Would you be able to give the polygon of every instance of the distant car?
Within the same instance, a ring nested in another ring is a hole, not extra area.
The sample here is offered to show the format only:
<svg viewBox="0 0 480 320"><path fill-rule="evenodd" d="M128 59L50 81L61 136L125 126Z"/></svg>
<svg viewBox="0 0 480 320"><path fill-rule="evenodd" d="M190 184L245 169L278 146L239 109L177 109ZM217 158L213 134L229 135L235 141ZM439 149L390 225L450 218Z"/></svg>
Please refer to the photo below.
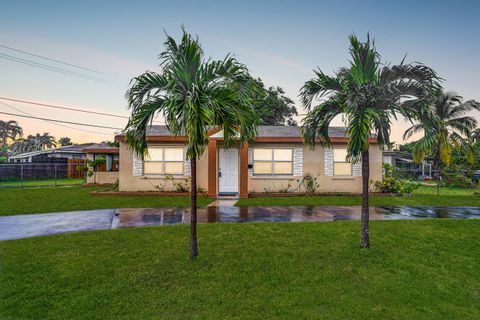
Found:
<svg viewBox="0 0 480 320"><path fill-rule="evenodd" d="M473 179L477 184L480 180L480 170L476 170L474 174L474 177Z"/></svg>
<svg viewBox="0 0 480 320"><path fill-rule="evenodd" d="M434 180L433 177L428 176L424 176L423 180L426 181L430 181Z"/></svg>

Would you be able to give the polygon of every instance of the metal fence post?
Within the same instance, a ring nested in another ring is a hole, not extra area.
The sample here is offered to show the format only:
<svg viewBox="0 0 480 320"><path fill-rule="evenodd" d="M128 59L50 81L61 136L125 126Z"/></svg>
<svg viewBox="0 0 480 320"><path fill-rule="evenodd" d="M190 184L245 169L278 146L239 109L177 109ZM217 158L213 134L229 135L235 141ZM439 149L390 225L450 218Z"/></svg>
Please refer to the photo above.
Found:
<svg viewBox="0 0 480 320"><path fill-rule="evenodd" d="M436 174L436 186L437 196L439 196L439 186L440 174L440 170L438 170Z"/></svg>
<svg viewBox="0 0 480 320"><path fill-rule="evenodd" d="M22 162L21 167L21 188L25 187L24 186L24 166Z"/></svg>
<svg viewBox="0 0 480 320"><path fill-rule="evenodd" d="M54 187L58 186L57 185L57 163L54 163Z"/></svg>

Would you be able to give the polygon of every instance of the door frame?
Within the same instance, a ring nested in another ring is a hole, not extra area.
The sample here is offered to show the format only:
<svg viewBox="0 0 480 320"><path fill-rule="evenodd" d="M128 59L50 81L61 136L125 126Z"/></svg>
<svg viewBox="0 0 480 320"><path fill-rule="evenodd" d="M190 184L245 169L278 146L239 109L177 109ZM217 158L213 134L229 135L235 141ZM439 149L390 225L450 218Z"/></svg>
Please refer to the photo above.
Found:
<svg viewBox="0 0 480 320"><path fill-rule="evenodd" d="M218 189L217 193L219 196L224 195L239 195L240 193L240 169L239 148L233 147L227 149L223 147L219 147L217 151L218 157L218 163L216 172ZM219 172L220 174L221 156L221 152L224 150L235 150L235 152L237 160L237 182L236 191L234 192L223 192L219 189L221 189L220 182L220 177Z"/></svg>

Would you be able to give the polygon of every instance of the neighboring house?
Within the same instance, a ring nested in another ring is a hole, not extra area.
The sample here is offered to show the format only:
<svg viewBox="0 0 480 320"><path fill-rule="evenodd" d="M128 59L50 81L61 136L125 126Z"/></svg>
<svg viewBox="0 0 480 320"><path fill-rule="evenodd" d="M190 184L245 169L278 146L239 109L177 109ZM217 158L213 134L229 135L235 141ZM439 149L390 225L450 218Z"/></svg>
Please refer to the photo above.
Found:
<svg viewBox="0 0 480 320"><path fill-rule="evenodd" d="M90 176L87 175L86 181L87 183L108 184L114 183L118 180L119 176L119 148L105 143L99 144L92 144L82 150L82 151L86 153L88 159L93 161L99 158L105 159L105 164L100 165L96 168L94 175Z"/></svg>
<svg viewBox="0 0 480 320"><path fill-rule="evenodd" d="M43 150L28 152L20 154L9 156L8 161L12 163L23 162L32 162L36 163L53 162L67 162L67 160L75 160L86 159L86 153L82 150L89 146L93 145L93 143L86 143L84 144L78 144Z"/></svg>
<svg viewBox="0 0 480 320"><path fill-rule="evenodd" d="M383 151L383 162L392 166L398 169L402 173L406 176L419 179L425 177L432 177L432 159L428 157L423 161L419 164L414 161L412 153L401 151Z"/></svg>
<svg viewBox="0 0 480 320"><path fill-rule="evenodd" d="M310 174L317 179L318 187L317 192L334 192L359 193L362 189L361 163L353 165L345 160L348 139L345 135L345 127L331 127L329 132L333 146L325 149L319 145L313 150L303 144L300 127L290 126L259 126L257 136L251 144L242 148L238 144L227 150L223 146L223 131L210 130L208 146L197 165L197 183L212 197L223 195L233 195L245 198L251 193L272 192L303 192L303 187L299 185L305 175ZM115 137L120 143L120 163L119 186L120 191L134 191L163 190L171 180L166 177L173 177L176 182L183 182L190 177L190 164L185 155L185 137L172 135L166 126L153 125L147 135L148 150L149 156L143 161L128 148L123 134ZM373 137L370 141L370 180L382 180L382 153Z"/></svg>

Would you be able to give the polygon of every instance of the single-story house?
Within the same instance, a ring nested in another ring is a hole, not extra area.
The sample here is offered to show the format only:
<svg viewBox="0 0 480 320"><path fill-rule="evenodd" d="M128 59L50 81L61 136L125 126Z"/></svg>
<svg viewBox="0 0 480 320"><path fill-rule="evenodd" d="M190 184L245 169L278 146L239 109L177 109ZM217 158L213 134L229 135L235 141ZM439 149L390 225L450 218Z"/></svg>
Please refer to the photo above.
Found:
<svg viewBox="0 0 480 320"><path fill-rule="evenodd" d="M116 182L119 178L119 148L115 146L105 143L100 143L98 144L92 144L82 150L82 151L86 153L86 158L93 161L99 158L105 159L105 163L94 168L95 173L91 176L87 175L86 180L87 183L107 184L111 184Z"/></svg>
<svg viewBox="0 0 480 320"><path fill-rule="evenodd" d="M197 184L212 197L227 195L246 197L253 193L272 192L304 192L304 176L308 174L316 179L317 192L331 192L360 193L362 188L361 163L353 164L345 160L348 138L343 127L330 127L329 132L333 148L324 148L319 145L313 150L303 144L300 128L295 126L259 126L257 135L252 143L241 148L239 143L228 149L224 149L223 132L218 130L210 129L208 147L197 162ZM187 184L190 176L190 164L185 155L185 136L173 136L165 125L152 125L147 133L148 156L143 160L132 152L126 144L124 133L115 137L120 146L119 191L152 191L157 190L172 191L173 183ZM370 180L382 180L382 152L376 143L376 139L370 138Z"/></svg>
<svg viewBox="0 0 480 320"><path fill-rule="evenodd" d="M383 162L392 166L393 167L397 168L398 171L406 177L418 179L421 179L425 177L432 177L433 164L433 160L431 157L427 157L420 163L416 163L413 159L413 154L409 152L395 150L390 151L383 151Z"/></svg>
<svg viewBox="0 0 480 320"><path fill-rule="evenodd" d="M92 143L86 143L82 144L78 144L63 146L56 148L34 151L13 155L8 157L8 162L14 163L21 162L21 163L30 162L42 163L49 162L56 162L61 161L67 162L67 160L82 160L86 159L86 154L83 149L94 144Z"/></svg>

